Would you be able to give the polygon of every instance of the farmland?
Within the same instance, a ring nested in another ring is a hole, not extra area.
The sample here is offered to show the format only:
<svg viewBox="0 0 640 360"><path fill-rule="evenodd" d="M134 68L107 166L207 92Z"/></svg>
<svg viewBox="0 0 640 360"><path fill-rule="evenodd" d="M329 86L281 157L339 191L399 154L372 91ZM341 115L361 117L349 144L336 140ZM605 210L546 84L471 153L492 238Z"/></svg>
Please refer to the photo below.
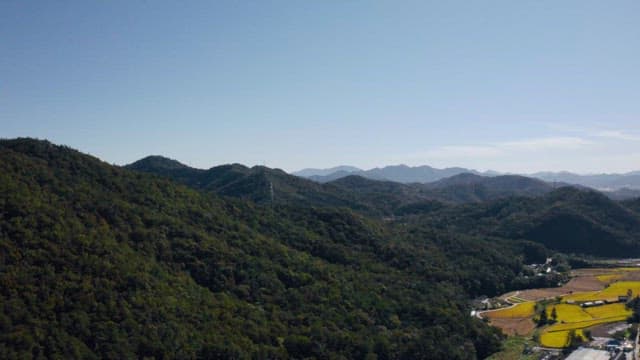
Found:
<svg viewBox="0 0 640 360"><path fill-rule="evenodd" d="M622 295L626 295L630 289L633 295L640 294L640 281L620 281L618 282L614 282L604 289L600 291L595 291L571 294L562 298L565 300L572 301L589 301L602 300L617 299L618 296Z"/></svg>
<svg viewBox="0 0 640 360"><path fill-rule="evenodd" d="M530 317L534 315L535 302L530 301L526 302L520 303L510 307L498 310L493 312L487 313L487 316L491 318L517 318Z"/></svg>
<svg viewBox="0 0 640 360"><path fill-rule="evenodd" d="M584 330L598 325L626 320L631 313L622 302L618 302L620 296L625 296L630 293L634 296L640 295L640 273L638 268L615 268L613 269L586 269L575 271L570 282L559 288L535 289L518 292L517 296L512 293L504 297L516 304L506 308L485 312L481 316L486 318L495 326L499 327L508 335L529 336L533 335L540 312L544 306L548 318L556 321L552 324L541 328L536 338L543 347L560 348L567 346L570 340L570 333L579 338L584 338ZM580 303L597 301L609 302L600 305L583 307ZM555 308L556 319L552 318L552 313ZM542 300L544 305L535 305Z"/></svg>
<svg viewBox="0 0 640 360"><path fill-rule="evenodd" d="M550 314L553 307L555 307L557 315L557 322L554 324L545 328L540 335L540 344L546 347L563 347L568 343L570 330L576 330L576 336L582 336L582 330L597 325L612 322L623 321L631 314L630 310L626 309L625 304L617 303L588 308L582 308L581 306L573 304L560 304L547 308L547 313Z"/></svg>

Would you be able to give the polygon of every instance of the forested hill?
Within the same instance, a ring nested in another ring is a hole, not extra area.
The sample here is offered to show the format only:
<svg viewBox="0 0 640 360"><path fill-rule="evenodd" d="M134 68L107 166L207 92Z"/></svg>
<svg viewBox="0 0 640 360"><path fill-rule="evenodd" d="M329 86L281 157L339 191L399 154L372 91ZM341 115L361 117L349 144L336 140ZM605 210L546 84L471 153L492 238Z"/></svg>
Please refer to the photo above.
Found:
<svg viewBox="0 0 640 360"><path fill-rule="evenodd" d="M221 358L293 358L410 359L433 358L467 359L482 358L498 349L501 337L495 330L469 315L468 299L481 294L494 295L513 288L533 285L522 281L523 262L538 261L548 255L546 248L529 242L443 232L431 227L398 227L357 215L346 209L298 207L288 205L262 207L246 200L224 199L158 177L110 165L68 148L30 139L0 140L0 358L154 358L158 359Z"/></svg>
<svg viewBox="0 0 640 360"><path fill-rule="evenodd" d="M327 183L355 196L361 201L365 201L375 207L384 208L385 204L391 204L390 208L397 215L401 215L406 207L412 207L428 200L451 204L475 203L517 196L535 197L544 195L552 191L555 187L542 181L521 176L504 175L504 176L487 177L468 173L463 173L431 183L423 184L418 183L406 184L388 181L373 180L354 175L349 176Z"/></svg>
<svg viewBox="0 0 640 360"><path fill-rule="evenodd" d="M250 168L237 164L217 166L207 170L191 168L174 160L157 156L150 156L126 166L126 168L167 177L201 191L206 191L225 196L247 199L264 204L284 204L300 206L326 206L331 207L342 206L370 215L403 215L427 204L433 205L436 201L448 204L458 204L472 202L481 202L514 196L541 196L553 190L553 186L542 181L521 176L504 176L488 177L465 173L427 184L415 183L407 184L382 180L374 180L355 175L348 176L326 183L319 183L288 174L281 170L257 166Z"/></svg>
<svg viewBox="0 0 640 360"><path fill-rule="evenodd" d="M149 156L124 167L129 169L149 173L166 177L198 190L217 194L223 196L250 200L259 204L302 205L308 205L338 207L343 206L369 213L377 212L370 205L359 201L347 192L332 186L322 185L306 179L290 175L281 170L258 166L250 168L240 164L232 164L217 166L206 170L191 168L174 160L158 156Z"/></svg>
<svg viewBox="0 0 640 360"><path fill-rule="evenodd" d="M525 239L542 244L549 248L568 253L587 254L600 257L633 257L640 256L640 215L637 201L616 202L595 191L570 187L563 187L540 197L513 197L477 204L446 208L435 211L426 211L408 221L438 228L446 228L455 233L494 236L513 239Z"/></svg>
<svg viewBox="0 0 640 360"><path fill-rule="evenodd" d="M616 202L593 190L568 186L558 183L550 184L540 180L516 175L506 175L490 177L464 173L425 184L407 184L369 179L353 174L325 184L320 184L285 174L281 171L260 167L250 169L240 165L229 165L203 170L177 168L173 160L165 159L163 165L153 158L146 158L129 167L175 179L197 189L207 188L222 195L261 200L256 194L264 193L267 186L272 186L277 198L289 200L277 202L306 206L344 206L366 215L392 215L398 217L417 215L417 219L404 221L418 226L425 221L434 227L442 229L454 228L456 233L472 234L476 236L493 236L510 239L525 239L543 244L549 248L569 253L619 257L634 254L640 256L640 216L633 206L634 201ZM225 187L204 184L217 184L226 183L235 192L225 191ZM248 180L262 173L263 183ZM178 175L182 170L195 174L184 178ZM203 179L202 173L209 176L195 185L193 179ZM164 168L172 168L169 174Z"/></svg>

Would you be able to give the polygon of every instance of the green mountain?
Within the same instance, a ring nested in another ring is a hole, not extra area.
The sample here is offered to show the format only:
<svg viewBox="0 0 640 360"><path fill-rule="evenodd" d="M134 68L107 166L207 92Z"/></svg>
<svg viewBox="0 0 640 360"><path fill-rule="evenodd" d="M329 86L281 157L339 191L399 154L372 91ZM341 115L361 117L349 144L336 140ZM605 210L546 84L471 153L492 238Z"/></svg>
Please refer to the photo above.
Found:
<svg viewBox="0 0 640 360"><path fill-rule="evenodd" d="M431 199L434 189L351 177L334 184L320 185L267 168L230 165L201 171L155 156L122 169L69 148L31 139L0 140L0 358L46 358L255 359L315 358L384 359L481 359L500 349L501 334L481 321L469 316L469 298L558 283L558 276L525 277L524 264L543 260L555 249L599 255L630 256L638 252L639 205L635 202L616 203L595 192L564 188L536 197L507 197L480 203L446 204ZM388 211L404 215L393 221L377 216Z"/></svg>
<svg viewBox="0 0 640 360"><path fill-rule="evenodd" d="M166 166L179 162L165 158L160 161L154 157L147 157L124 167L130 169L150 173L169 178L198 190L208 192L227 197L231 197L249 200L261 204L275 204L284 205L345 207L365 211L374 211L369 205L357 201L353 196L335 187L320 184L298 177L290 175L281 170L258 166L250 168L239 164L233 164L217 166L207 170L191 168L185 165L178 167Z"/></svg>
<svg viewBox="0 0 640 360"><path fill-rule="evenodd" d="M640 254L640 218L634 208L636 202L631 201L623 203L615 202L597 191L567 187L563 187L541 197L511 197L483 203L449 208L419 216L416 221L427 223L433 226L446 226L452 231L459 233L494 236L513 239L524 239L537 242L551 249L569 253L588 254L603 257L632 257Z"/></svg>
<svg viewBox="0 0 640 360"><path fill-rule="evenodd" d="M488 177L465 173L446 178L432 183L424 184L417 183L405 184L394 182L373 180L354 175L349 176L327 183L338 188L375 208L380 209L399 215L404 214L408 208L414 208L423 204L431 204L439 202L449 204L475 203L517 196L528 196L533 197L545 195L553 190L553 186L542 181L520 176L504 176Z"/></svg>
<svg viewBox="0 0 640 360"><path fill-rule="evenodd" d="M163 169L166 173L170 173L173 171L191 169L190 167L175 160L167 158L162 156L156 155L151 155L153 156L148 156L130 165L129 167L136 170L141 171L145 171L149 172L154 171L163 171Z"/></svg>
<svg viewBox="0 0 640 360"><path fill-rule="evenodd" d="M413 183L409 184L368 179L353 174L325 184L316 183L275 170L259 167L249 169L240 165L227 165L205 171L189 169L195 173L210 174L208 178L200 182L204 187L183 180L174 174L185 169L176 170L168 176L195 188L203 188L221 195L243 198L265 203L266 191L259 190L272 186L278 197L287 200L278 202L304 206L343 206L366 215L409 216L427 217L430 225L443 229L455 224L458 231L476 236L493 236L510 239L524 239L540 243L553 250L599 256L627 256L638 252L640 241L637 234L640 229L638 215L623 204L609 199L601 193L585 188L575 188L556 184L552 185L537 179L514 175L488 177L468 173L460 174L428 184ZM248 181L257 173L263 174L263 181ZM229 186L235 191L228 191L221 183L242 184L242 186ZM167 176L162 170L145 169L158 175ZM233 182L223 180L233 178ZM255 194L265 194L262 198Z"/></svg>
<svg viewBox="0 0 640 360"><path fill-rule="evenodd" d="M253 202L196 191L167 179L114 166L68 148L30 139L0 140L0 358L154 358L158 359L277 358L441 358L464 359L483 358L498 349L501 337L497 331L469 315L468 298L480 294L493 295L522 284L520 275L529 243L445 233L423 226L411 228L366 218L347 209L303 207L291 205L261 206Z"/></svg>
<svg viewBox="0 0 640 360"><path fill-rule="evenodd" d="M438 202L453 204L472 202L480 202L512 196L541 196L553 190L553 186L542 181L520 176L507 176L487 177L467 173L457 175L428 184L414 183L409 184L380 180L374 180L355 175L346 176L327 183L319 183L285 173L284 171L258 166L250 168L237 164L217 166L207 170L196 169L185 166L174 160L152 156L126 166L127 168L167 177L191 187L225 196L245 199L264 204L285 204L301 206L341 206L372 215L403 215L425 207L439 207Z"/></svg>

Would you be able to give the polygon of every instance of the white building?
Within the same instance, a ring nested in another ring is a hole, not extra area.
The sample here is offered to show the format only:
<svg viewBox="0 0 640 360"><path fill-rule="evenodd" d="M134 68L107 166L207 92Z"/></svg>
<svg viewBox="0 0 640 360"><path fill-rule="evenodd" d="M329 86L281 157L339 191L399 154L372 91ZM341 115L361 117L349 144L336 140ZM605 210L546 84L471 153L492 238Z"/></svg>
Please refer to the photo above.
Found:
<svg viewBox="0 0 640 360"><path fill-rule="evenodd" d="M579 348L570 354L565 360L610 360L610 353L606 351L587 348Z"/></svg>

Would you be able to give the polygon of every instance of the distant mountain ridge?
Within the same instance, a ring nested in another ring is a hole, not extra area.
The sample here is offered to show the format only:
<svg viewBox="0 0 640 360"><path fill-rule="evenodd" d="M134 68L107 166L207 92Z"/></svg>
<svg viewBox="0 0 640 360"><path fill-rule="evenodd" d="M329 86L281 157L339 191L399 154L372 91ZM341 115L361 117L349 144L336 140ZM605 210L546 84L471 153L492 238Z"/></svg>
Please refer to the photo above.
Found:
<svg viewBox="0 0 640 360"><path fill-rule="evenodd" d="M319 183L287 174L280 170L263 167L248 168L238 164L218 166L207 170L185 168L174 161L149 157L126 167L168 177L200 190L210 191L220 195L252 200L261 203L269 202L269 188L273 186L277 204L318 207L343 206L363 214L389 216L406 221L428 224L434 228L441 228L445 223L448 229L474 236L495 236L501 238L524 239L540 243L549 248L562 251L611 256L621 256L637 252L639 247L636 233L640 230L639 199L617 202L612 200L626 199L638 194L636 190L623 189L612 192L599 192L583 186L570 185L559 181L549 182L521 175L503 175L485 176L474 173L460 173L428 183L413 182L407 183L369 178L354 173L326 183ZM407 166L396 166L391 169L400 172L413 170ZM443 173L428 167L422 167L422 173ZM462 168L450 168L451 173ZM379 175L384 169L376 169Z"/></svg>
<svg viewBox="0 0 640 360"><path fill-rule="evenodd" d="M325 176L339 172L350 173L362 171L362 169L353 166L341 165L343 166L338 166L330 168L324 169L310 168L306 168L298 171L292 174L297 176L304 177Z"/></svg>
<svg viewBox="0 0 640 360"><path fill-rule="evenodd" d="M478 203L513 196L535 197L545 195L558 186L536 179L513 175L505 175L490 177L468 173L462 173L425 184L417 182L404 183L380 179L374 179L351 173L332 181L321 183L288 174L281 170L258 166L250 168L239 164L221 165L207 170L191 168L174 160L155 156L150 156L126 166L126 168L167 177L196 189L215 193L219 195L249 200L263 204L268 203L285 205L332 207L339 206L373 215L405 215L428 209L435 209L447 204ZM422 167L422 174L439 172L429 167ZM458 172L461 168L451 168L437 174ZM394 169L399 173L411 168L404 166L399 166Z"/></svg>
<svg viewBox="0 0 640 360"><path fill-rule="evenodd" d="M327 183L357 197L360 201L364 201L378 208L391 207L396 215L406 215L428 209L439 208L439 204L455 204L478 203L510 197L534 197L543 196L553 191L556 187L540 180L521 176L505 175L494 177L487 177L468 173L464 173L427 184L414 183L406 184L395 182L369 179L356 175L352 175Z"/></svg>
<svg viewBox="0 0 640 360"><path fill-rule="evenodd" d="M292 175L305 177L317 182L324 183L336 180L349 175L357 175L367 178L378 180L385 180L403 183L429 183L453 176L465 173L487 176L512 175L489 170L484 172L460 167L453 167L440 169L425 165L413 167L405 165L393 165L365 170L349 167L337 167L330 169L318 169L314 172L293 172ZM532 178L536 178L548 182L557 182L585 186L603 191L614 191L623 189L632 190L640 190L640 171L636 171L619 174L596 174L582 175L564 171L566 172L538 172L530 174L516 174ZM627 190L624 194L630 194ZM338 170L331 172L332 169Z"/></svg>
<svg viewBox="0 0 640 360"><path fill-rule="evenodd" d="M555 182L557 181L562 182L578 184L602 190L616 190L624 188L631 189L640 190L640 172L636 171L620 174L601 174L583 175L567 172L540 172L529 175L546 181Z"/></svg>
<svg viewBox="0 0 640 360"><path fill-rule="evenodd" d="M318 171L311 175L306 175L301 171L291 173L294 175L308 178L317 182L324 183L339 179L339 178L351 175L356 175L375 180L385 180L403 183L428 183L463 173L468 173L491 176L497 174L494 172L479 172L475 170L458 167L439 169L426 165L422 166L412 167L402 164L366 170L354 170L342 169L329 173Z"/></svg>
<svg viewBox="0 0 640 360"><path fill-rule="evenodd" d="M150 173L169 178L195 189L215 193L219 195L244 199L253 201L257 203L273 203L290 205L331 206L342 206L354 209L364 210L367 206L357 202L353 197L334 187L291 175L279 169L273 169L262 166L249 167L239 164L229 164L216 166L206 170L193 168L186 166L175 166L180 162L166 158L160 159L154 156L144 158L124 167L128 169Z"/></svg>

